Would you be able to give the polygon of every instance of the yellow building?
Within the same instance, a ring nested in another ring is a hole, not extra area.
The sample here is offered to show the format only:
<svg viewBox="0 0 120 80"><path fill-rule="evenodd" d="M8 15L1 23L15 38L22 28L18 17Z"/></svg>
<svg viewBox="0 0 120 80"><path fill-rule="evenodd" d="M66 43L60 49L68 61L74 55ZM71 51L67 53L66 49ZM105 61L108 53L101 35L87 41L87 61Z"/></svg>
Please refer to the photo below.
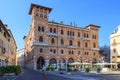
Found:
<svg viewBox="0 0 120 80"><path fill-rule="evenodd" d="M52 9L50 8L34 4L31 4L30 10L29 13L32 17L32 21L31 23L30 30L27 36L24 37L25 53L25 63L26 67L35 69L39 68L38 69L44 65L46 66L51 65L53 65L58 71L59 67L65 69L67 64L70 63L77 61L81 62L85 62L94 63L99 62L99 57L98 38L98 31L100 27L101 26L93 25L91 24L83 28L78 27L73 25L68 25L61 23L63 22L59 23L52 21L48 21L49 13L50 13Z"/></svg>
<svg viewBox="0 0 120 80"><path fill-rule="evenodd" d="M16 47L17 49L15 41L10 30L7 29L7 25L4 25L0 19L0 66L13 65L17 64L16 63Z"/></svg>
<svg viewBox="0 0 120 80"><path fill-rule="evenodd" d="M113 32L110 36L110 53L111 51L110 57L110 61L114 63L118 63L118 68L120 68L120 26L118 26L118 29Z"/></svg>

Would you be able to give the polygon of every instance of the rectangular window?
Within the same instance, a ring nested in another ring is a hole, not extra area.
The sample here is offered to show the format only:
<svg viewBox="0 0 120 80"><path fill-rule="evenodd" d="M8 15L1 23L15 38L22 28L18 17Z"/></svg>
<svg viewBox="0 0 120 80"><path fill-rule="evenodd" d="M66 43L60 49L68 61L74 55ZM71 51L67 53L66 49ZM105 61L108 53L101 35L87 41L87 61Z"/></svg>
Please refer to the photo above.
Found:
<svg viewBox="0 0 120 80"><path fill-rule="evenodd" d="M43 53L43 48L40 48L40 53Z"/></svg>

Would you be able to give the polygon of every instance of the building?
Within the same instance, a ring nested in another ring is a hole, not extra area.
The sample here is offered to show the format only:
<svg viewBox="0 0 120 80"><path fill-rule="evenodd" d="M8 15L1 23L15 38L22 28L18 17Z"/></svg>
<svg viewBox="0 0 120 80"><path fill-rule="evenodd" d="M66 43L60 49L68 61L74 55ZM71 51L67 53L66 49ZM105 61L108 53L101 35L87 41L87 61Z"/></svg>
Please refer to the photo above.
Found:
<svg viewBox="0 0 120 80"><path fill-rule="evenodd" d="M24 48L19 50L18 49L16 56L17 54L17 65L21 65L19 66L24 67Z"/></svg>
<svg viewBox="0 0 120 80"><path fill-rule="evenodd" d="M110 46L106 45L105 45L101 47L100 48L100 53L101 59L105 60L104 61L104 62L108 62L109 64L110 60Z"/></svg>
<svg viewBox="0 0 120 80"><path fill-rule="evenodd" d="M10 30L8 28L7 30L7 25L4 25L0 19L0 66L12 65L16 65L16 49L17 47L13 36Z"/></svg>
<svg viewBox="0 0 120 80"><path fill-rule="evenodd" d="M118 29L113 32L110 36L110 54L111 52L110 57L110 61L116 63L118 63L118 68L120 68L120 26L118 26Z"/></svg>
<svg viewBox="0 0 120 80"><path fill-rule="evenodd" d="M25 54L25 61L26 67L34 69L38 69L44 65L46 66L51 65L52 65L58 70L59 68L63 68L66 69L67 64L70 63L77 61L82 62L88 62L95 63L99 61L99 57L98 38L98 31L100 27L101 26L93 25L91 24L83 28L77 27L77 26L62 24L64 23L59 23L52 21L48 21L49 15L49 13L53 10L50 8L34 4L31 4L30 10L29 13L31 15L32 19L29 32L27 36L24 36Z"/></svg>

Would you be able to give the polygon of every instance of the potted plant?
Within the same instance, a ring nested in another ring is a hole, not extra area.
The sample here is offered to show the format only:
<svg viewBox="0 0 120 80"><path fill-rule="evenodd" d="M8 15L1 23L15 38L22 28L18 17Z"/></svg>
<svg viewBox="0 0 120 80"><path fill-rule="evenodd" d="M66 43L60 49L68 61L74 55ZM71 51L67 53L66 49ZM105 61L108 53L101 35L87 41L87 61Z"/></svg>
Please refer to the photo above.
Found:
<svg viewBox="0 0 120 80"><path fill-rule="evenodd" d="M101 69L102 68L97 68L97 73L100 73Z"/></svg>
<svg viewBox="0 0 120 80"><path fill-rule="evenodd" d="M85 72L89 73L90 69L91 68L87 68L86 67Z"/></svg>
<svg viewBox="0 0 120 80"><path fill-rule="evenodd" d="M72 70L69 66L67 69L67 74L71 74Z"/></svg>

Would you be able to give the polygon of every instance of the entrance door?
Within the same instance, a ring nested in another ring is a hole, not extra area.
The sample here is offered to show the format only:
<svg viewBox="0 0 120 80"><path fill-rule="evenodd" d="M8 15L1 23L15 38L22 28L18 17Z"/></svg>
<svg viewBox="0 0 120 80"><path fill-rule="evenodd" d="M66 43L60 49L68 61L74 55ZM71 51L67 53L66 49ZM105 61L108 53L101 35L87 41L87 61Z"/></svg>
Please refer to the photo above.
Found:
<svg viewBox="0 0 120 80"><path fill-rule="evenodd" d="M45 66L45 61L43 57L39 57L37 60L37 69L41 69L43 66L44 64Z"/></svg>

